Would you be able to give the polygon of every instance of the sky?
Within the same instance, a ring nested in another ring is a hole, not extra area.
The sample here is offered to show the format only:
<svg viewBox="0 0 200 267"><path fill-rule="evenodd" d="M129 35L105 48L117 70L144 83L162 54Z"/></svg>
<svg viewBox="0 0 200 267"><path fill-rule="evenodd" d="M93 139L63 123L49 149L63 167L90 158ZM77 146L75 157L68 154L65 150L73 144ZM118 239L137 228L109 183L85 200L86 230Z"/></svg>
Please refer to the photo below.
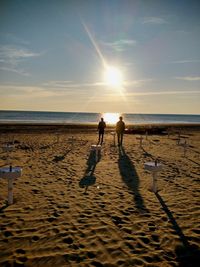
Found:
<svg viewBox="0 0 200 267"><path fill-rule="evenodd" d="M49 111L98 112L141 113L176 114L200 114L200 1L185 0L91 0L77 1L63 0L0 0L0 110L26 110ZM105 78L105 73L109 66L115 67L120 74L120 81L115 84L109 83Z"/></svg>

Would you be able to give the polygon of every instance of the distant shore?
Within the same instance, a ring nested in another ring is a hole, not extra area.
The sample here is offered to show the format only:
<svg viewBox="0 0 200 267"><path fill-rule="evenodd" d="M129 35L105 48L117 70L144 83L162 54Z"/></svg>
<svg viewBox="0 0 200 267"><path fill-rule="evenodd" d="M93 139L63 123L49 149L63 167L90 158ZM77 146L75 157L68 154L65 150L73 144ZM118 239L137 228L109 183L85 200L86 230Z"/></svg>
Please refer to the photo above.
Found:
<svg viewBox="0 0 200 267"><path fill-rule="evenodd" d="M55 132L76 131L82 131L80 132L89 131L96 131L97 129L97 124L79 124L75 123L71 124L56 123L0 123L0 133L8 133L13 132L17 133L24 132ZM136 133L140 132L142 133L147 131L150 133L160 133L168 131L180 131L189 129L196 130L200 130L200 124L193 123L189 124L185 123L177 123L165 124L159 123L151 124L145 123L147 124L126 124L126 133ZM108 126L107 124L107 131L111 131L115 129L115 125L113 124L114 125L109 124Z"/></svg>

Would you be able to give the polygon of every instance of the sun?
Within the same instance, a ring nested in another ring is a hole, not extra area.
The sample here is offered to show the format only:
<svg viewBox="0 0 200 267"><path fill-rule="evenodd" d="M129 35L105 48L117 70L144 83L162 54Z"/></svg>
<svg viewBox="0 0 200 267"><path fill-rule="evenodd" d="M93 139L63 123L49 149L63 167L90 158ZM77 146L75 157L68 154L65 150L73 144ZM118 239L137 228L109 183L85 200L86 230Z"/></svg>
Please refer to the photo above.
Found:
<svg viewBox="0 0 200 267"><path fill-rule="evenodd" d="M104 119L106 123L111 124L115 124L119 119L120 114L118 113L103 113L102 116Z"/></svg>
<svg viewBox="0 0 200 267"><path fill-rule="evenodd" d="M105 83L109 86L118 87L122 86L123 82L122 72L121 72L119 68L113 66L110 66L106 67L106 68L104 72L104 79Z"/></svg>

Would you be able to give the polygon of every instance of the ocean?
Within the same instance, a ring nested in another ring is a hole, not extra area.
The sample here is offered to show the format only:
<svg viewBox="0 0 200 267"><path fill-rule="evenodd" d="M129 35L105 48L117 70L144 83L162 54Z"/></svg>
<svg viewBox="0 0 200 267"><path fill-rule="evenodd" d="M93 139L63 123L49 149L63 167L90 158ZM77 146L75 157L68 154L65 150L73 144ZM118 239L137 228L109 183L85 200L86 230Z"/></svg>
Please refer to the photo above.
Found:
<svg viewBox="0 0 200 267"><path fill-rule="evenodd" d="M5 111L1 110L0 113L0 123L36 123L43 124L48 123L57 124L55 123L62 124L97 124L101 117L103 117L107 124L115 124L119 116L123 116L123 118L126 124L177 124L177 123L184 124L200 124L200 115L188 115L166 114L129 114L123 113L125 114L113 113L93 113L71 112L52 112L30 111Z"/></svg>

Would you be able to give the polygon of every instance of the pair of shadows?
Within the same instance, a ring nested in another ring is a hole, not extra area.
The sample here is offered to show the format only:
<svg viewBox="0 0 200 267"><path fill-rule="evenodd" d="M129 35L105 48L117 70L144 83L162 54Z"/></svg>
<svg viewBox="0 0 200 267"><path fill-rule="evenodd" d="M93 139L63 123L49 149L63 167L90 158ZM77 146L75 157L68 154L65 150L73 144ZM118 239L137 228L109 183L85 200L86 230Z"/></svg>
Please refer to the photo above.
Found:
<svg viewBox="0 0 200 267"><path fill-rule="evenodd" d="M84 194L87 194L88 187L94 185L96 182L96 177L94 176L94 172L97 164L96 159L96 151L92 150L91 149L89 157L87 161L87 169L86 169L84 177L80 180L79 185L81 188L85 188L85 190ZM100 154L99 156L99 161L100 159Z"/></svg>
<svg viewBox="0 0 200 267"><path fill-rule="evenodd" d="M133 193L133 198L137 209L142 212L149 212L145 205L139 189L140 181L139 177L135 168L132 162L126 153L123 147L119 147L119 155L118 164L121 177L123 181L127 186Z"/></svg>

